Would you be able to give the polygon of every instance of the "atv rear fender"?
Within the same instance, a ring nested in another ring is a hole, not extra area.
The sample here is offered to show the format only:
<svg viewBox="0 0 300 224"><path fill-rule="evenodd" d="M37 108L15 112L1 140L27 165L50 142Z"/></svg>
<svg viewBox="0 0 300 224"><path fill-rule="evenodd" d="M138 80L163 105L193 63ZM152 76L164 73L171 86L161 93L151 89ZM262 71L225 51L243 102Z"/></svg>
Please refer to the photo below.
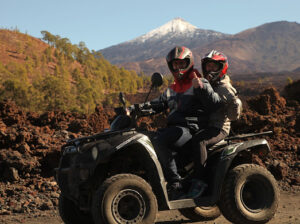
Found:
<svg viewBox="0 0 300 224"><path fill-rule="evenodd" d="M227 173L231 167L235 164L233 161L238 160L238 156L243 152L247 152L251 154L254 153L252 152L266 155L270 150L268 142L264 139L256 139L254 140L250 140L248 141L231 144L225 147L222 151L219 161L216 165L215 169L216 171L213 178L212 185L212 195L209 197L201 197L195 200L196 204L199 206L212 206L216 204L220 197L222 186Z"/></svg>

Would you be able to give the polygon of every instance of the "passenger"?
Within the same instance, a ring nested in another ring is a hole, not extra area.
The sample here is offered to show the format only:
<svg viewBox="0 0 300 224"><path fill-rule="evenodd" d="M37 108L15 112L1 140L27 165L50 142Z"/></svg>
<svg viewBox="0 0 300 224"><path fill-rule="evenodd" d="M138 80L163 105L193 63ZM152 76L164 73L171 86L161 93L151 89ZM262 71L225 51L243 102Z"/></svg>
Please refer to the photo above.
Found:
<svg viewBox="0 0 300 224"><path fill-rule="evenodd" d="M210 147L224 139L229 134L230 130L231 121L238 119L240 116L242 108L242 101L238 98L236 89L231 85L229 77L227 73L228 65L227 57L222 53L212 49L201 61L204 78L209 81L214 90L221 98L224 106L210 114L207 127L194 135L192 140L193 146L193 154L195 169L194 178L189 192L187 197L192 198L197 198L202 194L207 184L203 182L205 166L207 158L207 147Z"/></svg>

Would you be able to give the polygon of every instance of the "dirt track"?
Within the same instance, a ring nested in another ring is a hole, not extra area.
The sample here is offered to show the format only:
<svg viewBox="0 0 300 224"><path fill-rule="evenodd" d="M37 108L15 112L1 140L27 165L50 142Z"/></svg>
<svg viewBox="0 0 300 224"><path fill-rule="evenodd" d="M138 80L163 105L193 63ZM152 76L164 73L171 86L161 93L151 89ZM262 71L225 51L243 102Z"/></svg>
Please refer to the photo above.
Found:
<svg viewBox="0 0 300 224"><path fill-rule="evenodd" d="M279 207L274 219L269 222L271 224L300 224L300 193L295 194L283 192L282 191ZM3 224L18 224L16 223L35 224L47 223L56 224L63 224L63 223L58 214L58 210L53 212L49 211L43 213L39 213L39 215L31 214L22 214L4 215L0 216L0 223ZM172 211L164 211L159 213L156 224L182 224L180 223L189 224L205 223L208 224L229 224L229 222L222 216L217 219L213 221L205 222L192 222L183 217L177 210Z"/></svg>

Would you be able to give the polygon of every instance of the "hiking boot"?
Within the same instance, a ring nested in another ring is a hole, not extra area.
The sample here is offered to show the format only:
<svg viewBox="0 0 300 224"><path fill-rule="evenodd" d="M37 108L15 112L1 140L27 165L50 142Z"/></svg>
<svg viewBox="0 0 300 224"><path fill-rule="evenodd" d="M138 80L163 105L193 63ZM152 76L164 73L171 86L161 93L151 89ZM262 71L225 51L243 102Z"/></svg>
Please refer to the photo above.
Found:
<svg viewBox="0 0 300 224"><path fill-rule="evenodd" d="M191 186L187 195L186 198L192 198L194 199L200 197L203 193L205 189L206 189L208 185L204 182L200 180L196 179L192 179L191 181L191 183L192 181Z"/></svg>

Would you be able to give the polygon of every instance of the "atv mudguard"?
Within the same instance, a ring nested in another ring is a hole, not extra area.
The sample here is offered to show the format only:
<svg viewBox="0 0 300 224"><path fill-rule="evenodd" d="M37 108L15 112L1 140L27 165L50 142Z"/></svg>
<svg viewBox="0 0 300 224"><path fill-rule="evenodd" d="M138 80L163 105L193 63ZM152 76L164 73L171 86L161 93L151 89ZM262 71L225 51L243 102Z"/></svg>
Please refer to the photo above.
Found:
<svg viewBox="0 0 300 224"><path fill-rule="evenodd" d="M233 154L234 156L234 157L240 153L242 151L247 150L254 151L258 150L263 153L266 154L270 152L270 148L268 143L267 140L263 139L254 139L256 140L251 140L239 143L237 143L238 145L238 147L231 147L231 145L229 145L224 151L223 149L222 157L224 158Z"/></svg>
<svg viewBox="0 0 300 224"><path fill-rule="evenodd" d="M266 154L271 151L268 142L264 139L254 139L256 140L251 140L243 142L231 144L225 147L220 157L219 163L218 163L216 168L216 172L214 175L212 189L213 195L209 198L202 199L200 198L196 200L195 200L197 205L210 206L215 205L219 199L221 191L222 186L227 173L230 168L235 157L240 153L247 150L248 151L256 151L262 152Z"/></svg>
<svg viewBox="0 0 300 224"><path fill-rule="evenodd" d="M135 135L129 136L127 140L123 141L119 144L114 144L113 147L115 152L120 152L125 150L130 147L134 147L142 152L143 163L147 164L148 168L151 173L151 177L149 177L149 181L152 188L157 198L159 207L160 210L164 210L169 208L167 201L168 195L167 197L166 183L161 165L158 159L157 155L149 137L145 135L140 133L136 133ZM98 162L106 162L105 158ZM139 159L138 157L135 159Z"/></svg>
<svg viewBox="0 0 300 224"><path fill-rule="evenodd" d="M153 146L148 136L134 131L110 133L103 133L98 135L72 140L63 148L59 166L56 170L56 179L63 194L71 200L85 208L88 206L87 202L81 202L82 194L82 190L86 191L84 186L93 185L93 180L97 181L101 174L104 172L102 168L109 163L116 153L124 151L125 152L128 147L134 148L139 151L139 155L142 155L143 163L145 163L151 174L149 180L151 186L157 198L160 210L168 209L167 198L166 184L162 169ZM80 170L88 170L89 175L88 179L84 180L80 179ZM98 150L97 158L92 158L92 152L96 147ZM80 151L78 148L80 144L75 141L83 141Z"/></svg>

